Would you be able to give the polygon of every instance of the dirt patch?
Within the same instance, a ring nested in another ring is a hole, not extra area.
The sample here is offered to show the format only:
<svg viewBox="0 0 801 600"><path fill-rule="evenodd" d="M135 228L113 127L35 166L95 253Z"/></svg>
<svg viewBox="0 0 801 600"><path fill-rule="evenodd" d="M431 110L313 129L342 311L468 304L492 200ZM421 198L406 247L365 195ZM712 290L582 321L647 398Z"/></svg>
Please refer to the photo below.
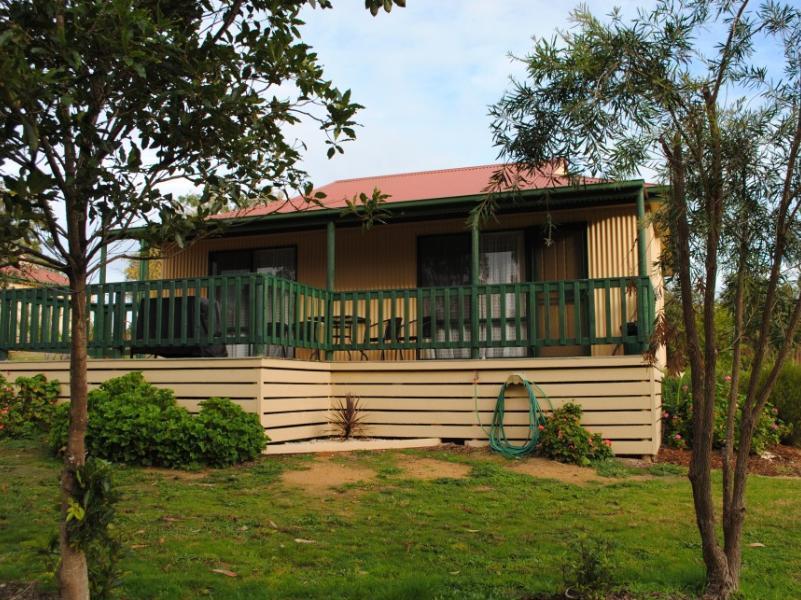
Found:
<svg viewBox="0 0 801 600"><path fill-rule="evenodd" d="M561 463L543 458L533 457L524 459L510 467L510 470L537 478L558 480L562 482L580 485L611 480L601 478L594 469Z"/></svg>
<svg viewBox="0 0 801 600"><path fill-rule="evenodd" d="M405 475L416 479L429 480L444 479L442 478L460 479L468 476L471 470L469 465L447 461L427 458L421 458L412 456L408 456L398 461L398 466L403 470Z"/></svg>
<svg viewBox="0 0 801 600"><path fill-rule="evenodd" d="M284 484L302 488L313 493L324 493L332 488L347 484L372 480L377 475L373 470L358 466L343 465L332 461L327 457L314 461L309 469L287 471L283 473L281 478Z"/></svg>
<svg viewBox="0 0 801 600"><path fill-rule="evenodd" d="M801 477L801 448L780 445L770 448L764 456L751 456L749 460L749 473L767 476L788 476ZM670 463L688 467L690 460L690 451L672 448L661 448L655 462ZM720 469L722 464L719 452L714 452L712 456L712 464L714 469Z"/></svg>
<svg viewBox="0 0 801 600"><path fill-rule="evenodd" d="M191 481L202 479L206 477L209 473L208 471L190 471L153 467L149 467L144 469L145 472L159 475L169 479Z"/></svg>

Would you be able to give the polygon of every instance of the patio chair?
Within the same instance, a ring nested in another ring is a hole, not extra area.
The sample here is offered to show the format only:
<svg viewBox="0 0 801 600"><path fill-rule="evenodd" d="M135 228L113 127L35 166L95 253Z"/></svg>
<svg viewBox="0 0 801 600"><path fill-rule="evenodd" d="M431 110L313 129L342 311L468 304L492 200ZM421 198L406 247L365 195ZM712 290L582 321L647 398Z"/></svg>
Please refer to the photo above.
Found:
<svg viewBox="0 0 801 600"><path fill-rule="evenodd" d="M268 347L273 346L279 348L280 351L283 358L288 358L289 351L287 342L289 335L289 324L278 322L268 322L265 327L266 335L270 338L274 337L283 338L284 343L278 344L269 344Z"/></svg>
<svg viewBox="0 0 801 600"><path fill-rule="evenodd" d="M365 341L371 344L376 343L394 343L402 341L401 332L403 321L403 317L396 317L383 320L383 337L368 337ZM384 361L387 349L381 349L380 354L380 359ZM361 356L367 360L367 354L361 349ZM369 328L366 333L369 335ZM377 323L376 325L381 325Z"/></svg>
<svg viewBox="0 0 801 600"><path fill-rule="evenodd" d="M159 356L167 358L200 357L227 357L226 346L218 342L204 342L208 337L222 339L222 317L218 301L211 308L208 299L189 296L174 298L173 331L169 326L169 320L170 298L143 298L139 300L135 330L130 346L130 357L138 354ZM187 339L194 340L183 345L173 344L158 345L158 338L170 342L181 338L182 310L186 310ZM213 309L215 316L214 333L209 337L210 322L210 314ZM157 328L157 318L160 303L162 317L160 332ZM195 331L195 310L199 310L199 331ZM145 331L145 321L147 317L147 331Z"/></svg>

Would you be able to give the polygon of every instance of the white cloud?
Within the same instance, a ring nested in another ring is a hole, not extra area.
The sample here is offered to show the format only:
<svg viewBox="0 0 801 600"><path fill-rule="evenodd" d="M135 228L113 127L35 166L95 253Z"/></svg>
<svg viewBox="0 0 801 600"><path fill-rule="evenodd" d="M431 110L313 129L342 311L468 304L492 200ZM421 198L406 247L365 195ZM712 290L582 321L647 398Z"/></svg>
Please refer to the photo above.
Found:
<svg viewBox="0 0 801 600"><path fill-rule="evenodd" d="M292 130L310 145L303 164L318 185L337 179L406 171L456 167L495 162L497 151L492 145L488 107L499 99L508 86L510 75L523 76L524 66L507 55L523 56L530 49L532 36L549 36L569 26L569 14L575 4L541 0L411 0L406 8L372 18L359 0L340 0L332 11L305 10L303 16L307 23L302 30L304 40L316 49L327 75L342 88L351 88L354 100L367 107L357 115L361 125L357 141L346 145L345 154L327 161L321 139L308 125ZM607 14L613 5L608 2L594 2L589 5L597 14ZM618 1L627 14L643 3Z"/></svg>

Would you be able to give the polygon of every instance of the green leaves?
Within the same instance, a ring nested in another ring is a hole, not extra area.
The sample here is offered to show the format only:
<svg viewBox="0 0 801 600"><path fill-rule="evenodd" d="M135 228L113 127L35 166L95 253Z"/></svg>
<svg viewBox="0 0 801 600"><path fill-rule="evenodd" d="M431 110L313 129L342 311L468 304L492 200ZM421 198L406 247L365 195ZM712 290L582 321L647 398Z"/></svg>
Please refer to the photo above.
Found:
<svg viewBox="0 0 801 600"><path fill-rule="evenodd" d="M350 199L346 199L346 207L342 212L343 215L355 215L362 221L362 227L366 230L370 229L377 223L386 223L390 216L389 212L385 207L386 201L390 196L381 192L378 188L374 188L371 195L362 192Z"/></svg>
<svg viewBox="0 0 801 600"><path fill-rule="evenodd" d="M35 154L39 147L39 134L36 126L27 119L23 121L23 138L26 145L27 145L30 152Z"/></svg>
<svg viewBox="0 0 801 600"><path fill-rule="evenodd" d="M77 502L72 498L68 498L68 507L66 513L66 522L75 521L83 521L85 517L85 509Z"/></svg>
<svg viewBox="0 0 801 600"><path fill-rule="evenodd" d="M7 188L15 192L15 203L25 205L25 220L14 218L13 230L22 232L0 250L13 255L23 253L31 238L60 253L63 262L97 251L97 242L71 249L70 239L107 240L112 229L122 238L129 223L146 225L153 242L187 240L204 227L208 212L187 210L163 192L162 181L180 179L207 189L207 197L226 195L219 204L247 205L267 200L283 190L292 195L309 177L299 165L302 147L286 137L287 126L306 119L318 124L329 158L344 151L345 143L355 138L355 116L361 106L326 78L315 51L301 40L299 13L304 3L293 0L245 0L223 18L215 19L216 6L203 0L167 3L135 3L84 0L45 7L29 3L5 3L0 6L0 163ZM88 223L78 219L59 223L56 219L68 197L75 207L74 215L87 215ZM56 9L63 11L64 28L57 26ZM377 6L389 11L393 4L381 1ZM328 9L330 0L310 3ZM73 237L65 234L77 228L83 230Z"/></svg>
<svg viewBox="0 0 801 600"><path fill-rule="evenodd" d="M365 0L365 7L370 11L373 16L377 16L382 8L385 12L390 13L393 7L393 4L399 7L406 7L406 0Z"/></svg>
<svg viewBox="0 0 801 600"><path fill-rule="evenodd" d="M27 190L29 194L34 195L40 194L53 185L54 185L55 181L52 177L44 173L37 168L35 168L28 174L27 181Z"/></svg>
<svg viewBox="0 0 801 600"><path fill-rule="evenodd" d="M146 382L140 372L133 372L124 376L108 380L89 395L89 421L86 444L90 455L119 463L178 468L186 468L199 464L226 466L255 458L265 448L267 437L257 415L245 412L241 407L227 399L213 398L202 402L200 413L194 416L177 404L172 390L158 388ZM66 443L68 413L64 405L57 413L50 440L51 450L58 455Z"/></svg>

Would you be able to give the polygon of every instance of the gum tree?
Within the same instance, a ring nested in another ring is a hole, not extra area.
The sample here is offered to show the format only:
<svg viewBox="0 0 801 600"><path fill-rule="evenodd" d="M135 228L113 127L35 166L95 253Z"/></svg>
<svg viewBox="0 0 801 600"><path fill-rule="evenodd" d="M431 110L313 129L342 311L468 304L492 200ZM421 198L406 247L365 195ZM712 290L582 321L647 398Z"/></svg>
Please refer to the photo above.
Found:
<svg viewBox="0 0 801 600"><path fill-rule="evenodd" d="M63 598L88 599L89 591L85 552L69 540L65 514L77 491L76 472L86 463L85 436L87 421L87 281L98 265L101 249L134 225L145 226L153 239L181 244L222 202L256 198L270 202L282 188L311 189L297 163L303 145L286 137L286 127L306 117L316 120L327 142L329 155L342 151L341 143L354 137L353 118L359 106L325 77L313 50L301 40L299 12L306 4L329 9L330 0L56 0L0 0L0 202L0 263L11 264L23 259L66 273L71 290L70 425L61 484L62 496L59 581ZM203 187L203 199L191 212L162 188L165 183L179 178ZM366 9L390 11L393 1L366 0Z"/></svg>
<svg viewBox="0 0 801 600"><path fill-rule="evenodd" d="M801 143L801 13L797 7L770 1L754 7L744 0L698 0L682 3L665 0L628 22L616 12L600 21L582 7L573 13L574 27L550 39L538 39L526 59L527 74L492 108L494 139L506 160L523 178L552 157L563 158L572 173L589 172L606 178L631 177L647 166L669 186L660 218L665 220L668 241L664 260L672 267L680 306L683 341L691 374L694 443L689 474L706 573L705 594L711 598L729 598L739 587L748 459L755 425L793 343L801 315L798 244L801 179L798 150ZM734 323L726 343L733 355L727 398L716 397L720 332L716 331L715 313L722 282L728 281ZM715 409L728 399L723 457L722 545L719 541L711 469ZM754 317L759 325L753 335L746 335L746 302L749 281L764 280L765 291ZM772 344L771 326L780 311L787 330L780 344ZM756 62L764 54L779 62L768 71ZM497 174L496 185L512 181L509 168ZM776 301L789 286L793 293L789 303ZM751 375L743 397L738 391L743 375Z"/></svg>

